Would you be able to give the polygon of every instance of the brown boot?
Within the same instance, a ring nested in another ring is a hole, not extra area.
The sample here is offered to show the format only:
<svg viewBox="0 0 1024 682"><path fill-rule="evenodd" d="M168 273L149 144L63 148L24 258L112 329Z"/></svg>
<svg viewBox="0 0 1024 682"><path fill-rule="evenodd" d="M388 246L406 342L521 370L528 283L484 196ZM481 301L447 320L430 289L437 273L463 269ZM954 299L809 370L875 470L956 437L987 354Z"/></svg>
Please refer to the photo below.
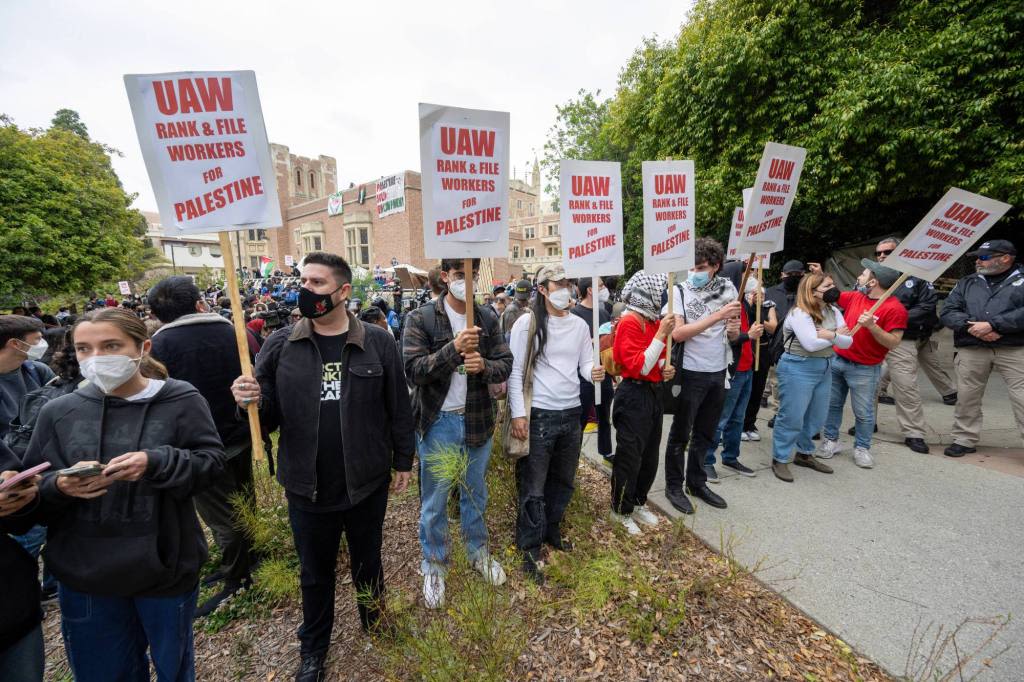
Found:
<svg viewBox="0 0 1024 682"><path fill-rule="evenodd" d="M779 462L773 459L772 464L772 471L776 477L785 482L793 482L794 480L787 463Z"/></svg>
<svg viewBox="0 0 1024 682"><path fill-rule="evenodd" d="M797 453L794 462L795 465L809 468L819 472L829 474L833 473L833 469L821 462L815 457L812 455L801 453Z"/></svg>

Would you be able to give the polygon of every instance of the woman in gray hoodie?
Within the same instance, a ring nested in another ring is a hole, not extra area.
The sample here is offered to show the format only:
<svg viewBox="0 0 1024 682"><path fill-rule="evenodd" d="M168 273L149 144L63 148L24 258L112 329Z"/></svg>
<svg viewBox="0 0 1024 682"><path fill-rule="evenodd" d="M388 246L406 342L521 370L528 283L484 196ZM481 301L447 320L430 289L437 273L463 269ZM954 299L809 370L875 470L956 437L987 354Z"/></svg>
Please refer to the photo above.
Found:
<svg viewBox="0 0 1024 682"><path fill-rule="evenodd" d="M73 327L74 349L88 385L43 407L25 458L27 467L46 460L53 466L40 484L41 512L50 528L45 556L59 583L64 643L72 670L78 682L97 680L150 680L147 652L160 681L194 680L192 618L196 605L199 571L207 556L207 547L191 498L223 469L224 451L206 402L189 383L168 379L165 368L149 356L150 344L144 323L126 309L110 308L89 313ZM101 471L86 476L61 474L61 468L90 466Z"/></svg>

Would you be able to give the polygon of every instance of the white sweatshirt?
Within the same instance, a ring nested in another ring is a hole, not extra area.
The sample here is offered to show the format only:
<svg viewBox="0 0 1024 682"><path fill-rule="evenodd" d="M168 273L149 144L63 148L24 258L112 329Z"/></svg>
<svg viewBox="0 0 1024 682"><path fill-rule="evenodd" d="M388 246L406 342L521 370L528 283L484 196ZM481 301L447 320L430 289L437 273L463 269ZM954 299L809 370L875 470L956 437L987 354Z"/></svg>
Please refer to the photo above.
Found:
<svg viewBox="0 0 1024 682"><path fill-rule="evenodd" d="M792 331L803 348L809 352L816 352L832 346L844 349L852 346L852 336L837 334L834 340L821 339L817 335L817 328L814 321L809 314L797 307L792 307L785 320L783 327ZM842 313L833 306L833 312L837 321L843 320Z"/></svg>
<svg viewBox="0 0 1024 682"><path fill-rule="evenodd" d="M580 406L579 392L580 386L577 373L590 382L593 365L593 347L589 327L581 318L573 314L557 317L547 316L547 337L543 353L534 360L531 407L552 410L564 410ZM512 418L527 416L523 392L524 366L527 350L527 339L532 312L519 316L512 328L509 346L514 358L512 370L508 382L508 396Z"/></svg>

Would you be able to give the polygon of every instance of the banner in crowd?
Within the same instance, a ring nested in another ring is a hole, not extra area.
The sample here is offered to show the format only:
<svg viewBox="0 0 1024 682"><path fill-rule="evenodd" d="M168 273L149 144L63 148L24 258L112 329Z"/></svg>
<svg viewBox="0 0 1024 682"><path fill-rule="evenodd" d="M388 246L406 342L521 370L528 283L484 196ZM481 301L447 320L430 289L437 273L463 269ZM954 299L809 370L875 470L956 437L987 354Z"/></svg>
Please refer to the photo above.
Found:
<svg viewBox="0 0 1024 682"><path fill-rule="evenodd" d="M618 275L624 272L623 227L620 164L616 162L564 160L560 160L560 228L564 265L568 277Z"/></svg>
<svg viewBox="0 0 1024 682"><path fill-rule="evenodd" d="M131 289L129 281L119 281L118 284L120 293L123 295L131 295Z"/></svg>
<svg viewBox="0 0 1024 682"><path fill-rule="evenodd" d="M163 227L179 234L190 234L253 228L274 228L282 225L276 184L254 71L217 71L125 75L124 79L140 145L157 202Z"/></svg>
<svg viewBox="0 0 1024 682"><path fill-rule="evenodd" d="M458 258L493 257L508 258L509 148L510 115L506 112L475 110L421 103L419 107L422 198L423 206L424 252L427 258Z"/></svg>
<svg viewBox="0 0 1024 682"><path fill-rule="evenodd" d="M744 227L737 246L739 253L767 253L780 250L784 247L783 235L785 226L796 192L806 155L806 149L772 142L767 142L765 147L749 201L745 197L744 210Z"/></svg>
<svg viewBox="0 0 1024 682"><path fill-rule="evenodd" d="M284 261L287 267L292 267L294 266L294 260L292 255L285 255L284 257Z"/></svg>
<svg viewBox="0 0 1024 682"><path fill-rule="evenodd" d="M375 191L377 207L377 218L382 218L405 211L404 172L394 175L381 177L377 182Z"/></svg>
<svg viewBox="0 0 1024 682"><path fill-rule="evenodd" d="M744 221L744 211L743 207L735 207L732 222L732 226L728 242L726 256L726 260L737 260L746 261L751 254L738 252L738 243L742 232ZM768 268L770 264L770 253L761 253L755 260L753 266L755 268L759 267Z"/></svg>
<svg viewBox="0 0 1024 682"><path fill-rule="evenodd" d="M329 216L335 216L343 214L343 202L344 204L343 190L340 190L328 196L327 205L327 212Z"/></svg>
<svg viewBox="0 0 1024 682"><path fill-rule="evenodd" d="M694 266L695 215L694 194L694 162L690 160L676 161L642 161L642 176L644 219L644 268L648 273L687 271Z"/></svg>
<svg viewBox="0 0 1024 682"><path fill-rule="evenodd" d="M913 276L932 282L965 253L976 247L984 234L1010 209L1011 205L957 188L951 188L886 259L885 265Z"/></svg>

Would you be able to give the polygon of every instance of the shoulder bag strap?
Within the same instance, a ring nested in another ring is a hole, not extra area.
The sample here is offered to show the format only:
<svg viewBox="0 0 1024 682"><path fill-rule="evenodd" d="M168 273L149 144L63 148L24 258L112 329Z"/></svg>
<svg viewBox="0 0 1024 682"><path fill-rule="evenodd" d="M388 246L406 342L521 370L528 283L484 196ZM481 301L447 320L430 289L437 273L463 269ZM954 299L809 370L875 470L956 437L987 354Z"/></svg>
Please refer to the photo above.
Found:
<svg viewBox="0 0 1024 682"><path fill-rule="evenodd" d="M536 316L532 311L528 311L526 314L530 315L530 321L527 339L527 352L525 360L525 366L523 384L523 388L524 404L527 418L529 418L532 400L532 388L534 368L536 357L535 344L537 329Z"/></svg>

